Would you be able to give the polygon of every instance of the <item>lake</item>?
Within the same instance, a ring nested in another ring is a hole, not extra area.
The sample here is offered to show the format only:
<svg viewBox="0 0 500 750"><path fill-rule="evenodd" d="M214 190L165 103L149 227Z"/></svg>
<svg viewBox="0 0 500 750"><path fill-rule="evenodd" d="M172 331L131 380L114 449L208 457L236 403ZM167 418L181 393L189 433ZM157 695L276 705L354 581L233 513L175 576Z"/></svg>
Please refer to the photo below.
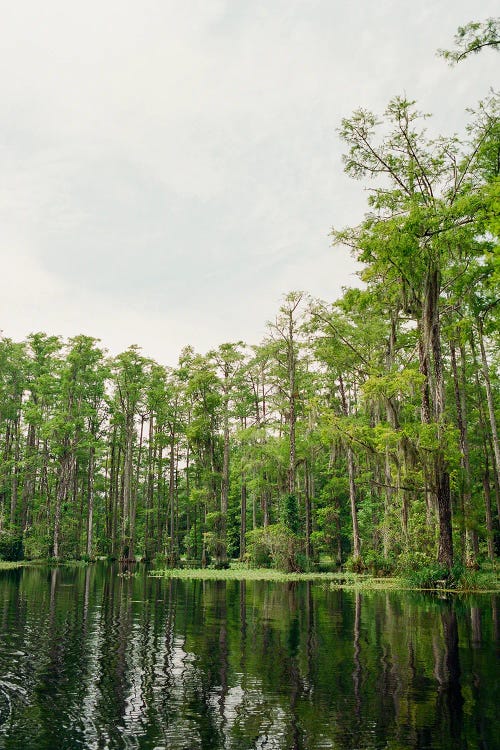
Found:
<svg viewBox="0 0 500 750"><path fill-rule="evenodd" d="M100 563L84 568L26 568L0 573L1 609L0 662L0 748L26 750L129 748L183 750L251 749L384 748L395 750L406 748L500 748L498 659L500 640L498 595L452 598L405 592L342 591L329 583L174 580L150 578L142 567L134 577L121 577L116 566Z"/></svg>

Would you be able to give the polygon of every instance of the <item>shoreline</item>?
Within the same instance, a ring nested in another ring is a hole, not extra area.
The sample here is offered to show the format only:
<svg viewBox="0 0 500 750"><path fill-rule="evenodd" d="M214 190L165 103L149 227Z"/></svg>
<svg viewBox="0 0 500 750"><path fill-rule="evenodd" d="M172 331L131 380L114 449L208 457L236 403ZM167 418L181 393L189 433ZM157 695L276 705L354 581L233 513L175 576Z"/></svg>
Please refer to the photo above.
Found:
<svg viewBox="0 0 500 750"><path fill-rule="evenodd" d="M175 568L171 569L154 569L148 572L149 577L162 578L173 578L185 580L230 580L288 582L299 582L330 583L336 587L349 590L435 592L443 594L500 594L500 580L497 576L496 587L486 586L482 588L469 587L453 588L442 587L426 588L413 586L402 577L379 577L368 574L361 574L345 572L284 573L276 570L264 568L231 568L224 570L195 568L191 569Z"/></svg>
<svg viewBox="0 0 500 750"><path fill-rule="evenodd" d="M500 594L500 576L495 572L496 578L492 586L491 571L489 575L489 580L484 582L484 587L479 580L475 586L450 588L445 585L434 587L420 587L414 586L402 577L396 576L381 577L366 573L365 574L338 571L332 572L287 573L268 568L255 568L236 567L225 569L201 568L155 568L145 571L147 577L185 580L238 581L259 581L280 583L293 582L306 582L330 584L336 588L350 590L377 591L405 591L447 594ZM85 567L101 560L88 561L74 560L60 561L42 560L0 561L0 572L29 567ZM489 574L484 571L480 571L484 576Z"/></svg>

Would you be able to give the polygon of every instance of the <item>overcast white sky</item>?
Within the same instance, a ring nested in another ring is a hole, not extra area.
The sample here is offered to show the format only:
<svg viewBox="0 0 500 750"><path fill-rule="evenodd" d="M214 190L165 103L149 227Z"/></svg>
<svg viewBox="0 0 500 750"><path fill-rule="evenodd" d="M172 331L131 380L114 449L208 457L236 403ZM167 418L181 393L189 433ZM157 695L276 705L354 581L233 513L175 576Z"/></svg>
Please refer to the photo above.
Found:
<svg viewBox="0 0 500 750"><path fill-rule="evenodd" d="M0 259L1 265L0 330L17 340L38 329L69 336L84 332L98 337L114 354L134 342L162 363L175 364L180 348L189 343L202 352L225 341L241 339L257 344L285 292L301 288L327 300L338 298L342 286L355 283L354 266L346 251L330 248L329 229L359 222L365 209L366 192L343 174L337 126L358 105L382 112L391 96L405 93L434 116L431 128L439 132L461 131L466 121L465 110L497 84L500 58L489 50L452 70L434 54L437 48L450 46L457 25L498 14L498 1L436 0L159 0L91 0L75 3L64 0L0 0Z"/></svg>

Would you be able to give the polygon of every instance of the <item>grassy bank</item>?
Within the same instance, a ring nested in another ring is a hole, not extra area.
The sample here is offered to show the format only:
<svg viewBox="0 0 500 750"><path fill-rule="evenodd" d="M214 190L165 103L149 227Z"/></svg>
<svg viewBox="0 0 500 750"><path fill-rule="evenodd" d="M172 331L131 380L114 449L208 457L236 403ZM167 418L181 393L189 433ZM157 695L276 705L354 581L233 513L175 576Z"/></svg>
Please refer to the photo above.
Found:
<svg viewBox="0 0 500 750"><path fill-rule="evenodd" d="M74 560L59 560L59 561L52 559L36 559L34 560L7 561L0 560L0 570L9 570L24 567L31 567L35 566L44 567L57 567L61 566L78 567L84 567L88 565L90 561Z"/></svg>
<svg viewBox="0 0 500 750"><path fill-rule="evenodd" d="M224 570L205 568L184 569L180 568L172 569L159 569L150 571L150 576L155 577L207 580L232 580L284 582L299 581L328 582L338 586L353 588L368 588L378 589L401 588L401 581L395 578L378 578L373 576L351 573L333 572L288 573L266 568L252 568L237 567Z"/></svg>
<svg viewBox="0 0 500 750"><path fill-rule="evenodd" d="M367 573L356 573L348 571L309 572L305 573L287 573L267 568L249 568L240 563L233 563L229 569L197 568L158 568L149 571L149 576L168 578L207 580L233 580L282 582L305 581L324 583L347 589L385 590L439 591L443 593L500 593L500 577L496 568L491 565L478 570L465 571L458 580L441 580L435 581L427 580L421 571L415 571L412 575L404 576L381 577ZM42 567L47 566L84 567L92 563L80 560L57 561L39 559L41 560L0 561L0 570L11 570L23 567ZM138 569L134 568L135 574L139 574Z"/></svg>
<svg viewBox="0 0 500 750"><path fill-rule="evenodd" d="M17 561L13 562L9 561L1 561L0 559L0 571L3 570L9 570L19 568L25 566L29 564L27 561Z"/></svg>
<svg viewBox="0 0 500 750"><path fill-rule="evenodd" d="M461 580L452 585L443 580L429 585L421 585L403 577L379 577L368 574L360 574L349 572L330 572L286 573L266 568L247 568L239 565L225 570L194 568L157 569L150 571L149 575L155 577L207 580L233 580L285 582L290 581L308 581L329 583L336 586L349 589L392 590L402 590L439 591L443 593L500 593L500 579L498 573L493 570L468 571Z"/></svg>

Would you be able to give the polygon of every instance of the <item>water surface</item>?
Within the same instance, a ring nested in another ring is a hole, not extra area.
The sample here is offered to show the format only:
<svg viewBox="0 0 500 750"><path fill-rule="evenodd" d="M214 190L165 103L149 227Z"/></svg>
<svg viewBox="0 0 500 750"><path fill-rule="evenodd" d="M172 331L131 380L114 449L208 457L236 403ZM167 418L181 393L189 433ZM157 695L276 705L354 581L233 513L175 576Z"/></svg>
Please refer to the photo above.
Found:
<svg viewBox="0 0 500 750"><path fill-rule="evenodd" d="M22 750L126 749L157 750L279 749L410 748L500 748L498 663L499 647L498 597L488 595L465 599L449 599L399 592L354 592L338 590L325 583L153 580L142 570L133 578L120 577L115 566L99 564L85 568L28 568L0 573L0 748Z"/></svg>

